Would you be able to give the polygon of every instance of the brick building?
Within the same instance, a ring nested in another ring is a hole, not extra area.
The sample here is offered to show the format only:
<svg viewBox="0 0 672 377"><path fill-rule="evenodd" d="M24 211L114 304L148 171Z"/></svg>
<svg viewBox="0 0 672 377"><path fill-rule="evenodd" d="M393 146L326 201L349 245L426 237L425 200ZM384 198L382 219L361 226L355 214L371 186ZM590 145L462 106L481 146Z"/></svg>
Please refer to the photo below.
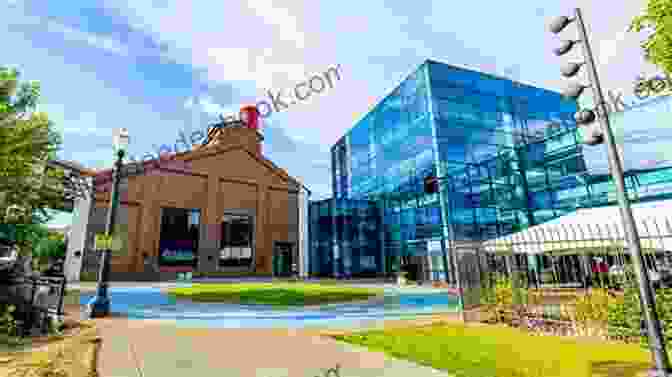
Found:
<svg viewBox="0 0 672 377"><path fill-rule="evenodd" d="M173 279L178 272L192 271L206 274L219 272L246 273L280 276L290 274L293 263L304 274L307 263L304 244L307 240L304 229L308 189L262 155L261 148L263 137L258 131L244 127L239 121L210 128L206 142L187 151L144 163L139 173L127 175L120 183L120 205L116 221L123 246L111 259L111 280L156 280ZM98 267L98 253L93 250L96 234L104 232L112 184L111 170L97 172L91 178L96 194L77 202L66 262L66 274L71 281L77 281L81 271L94 275Z"/></svg>

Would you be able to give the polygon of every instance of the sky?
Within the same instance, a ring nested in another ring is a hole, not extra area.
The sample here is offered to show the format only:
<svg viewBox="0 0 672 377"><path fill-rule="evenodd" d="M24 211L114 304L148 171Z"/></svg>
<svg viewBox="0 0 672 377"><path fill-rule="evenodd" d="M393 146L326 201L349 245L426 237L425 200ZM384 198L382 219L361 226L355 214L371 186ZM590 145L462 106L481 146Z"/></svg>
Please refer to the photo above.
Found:
<svg viewBox="0 0 672 377"><path fill-rule="evenodd" d="M614 2L582 0L552 1L512 0L503 2L487 1L338 1L252 0L230 1L104 0L92 1L0 0L0 29L3 47L0 65L18 68L22 79L39 81L42 87L40 110L46 112L65 139L59 157L93 167L110 167L112 162L112 129L125 126L131 135L130 153L141 158L145 152L154 153L161 144L174 144L182 130L187 135L217 121L218 115L267 97L265 93L291 87L338 64L341 78L331 88L264 119L264 154L312 189L314 200L330 195L329 148L361 118L427 58L511 78L557 91L568 85L559 72L560 65L571 58L558 58L551 52L560 39L546 30L549 20L556 15L570 15L576 5L583 10L604 88L628 92L637 74L656 71L643 59L640 44L644 35L626 32L631 19L643 10L644 0ZM574 28L569 27L563 38L576 38Z"/></svg>

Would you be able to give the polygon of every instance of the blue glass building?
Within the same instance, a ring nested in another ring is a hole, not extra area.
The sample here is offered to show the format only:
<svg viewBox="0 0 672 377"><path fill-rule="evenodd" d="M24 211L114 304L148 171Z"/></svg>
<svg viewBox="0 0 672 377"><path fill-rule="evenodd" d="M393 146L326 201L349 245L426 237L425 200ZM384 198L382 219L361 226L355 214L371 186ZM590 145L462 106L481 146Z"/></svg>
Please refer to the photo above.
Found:
<svg viewBox="0 0 672 377"><path fill-rule="evenodd" d="M337 275L388 274L400 270L400 257L411 256L424 265L427 277L438 280L451 276L451 248L458 243L491 239L573 212L576 208L611 204L615 202L614 185L607 176L588 173L573 114L578 110L576 102L565 99L558 93L486 74L428 60L379 103L332 147L332 199L311 203L310 209L311 275ZM635 194L642 181L672 180L670 172L652 171L629 171L626 186ZM438 192L427 194L423 182L430 176L439 178Z"/></svg>

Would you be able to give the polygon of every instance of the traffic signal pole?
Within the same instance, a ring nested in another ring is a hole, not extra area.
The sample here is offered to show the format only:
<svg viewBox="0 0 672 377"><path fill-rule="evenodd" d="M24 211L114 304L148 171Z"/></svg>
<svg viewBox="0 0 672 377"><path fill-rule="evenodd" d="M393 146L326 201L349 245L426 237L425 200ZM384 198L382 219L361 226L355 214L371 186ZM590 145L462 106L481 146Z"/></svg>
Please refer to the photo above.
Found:
<svg viewBox="0 0 672 377"><path fill-rule="evenodd" d="M638 232L630 204L626 192L623 169L610 124L607 104L601 89L593 56L588 39L586 29L580 9L576 7L575 15L580 35L583 53L590 78L593 94L596 102L597 118L605 138L611 172L613 178L616 185L616 191L625 235L638 279L643 312L647 325L649 344L652 352L656 370L650 377L664 377L672 375L670 364L660 323L655 306L655 298L648 272L645 267Z"/></svg>

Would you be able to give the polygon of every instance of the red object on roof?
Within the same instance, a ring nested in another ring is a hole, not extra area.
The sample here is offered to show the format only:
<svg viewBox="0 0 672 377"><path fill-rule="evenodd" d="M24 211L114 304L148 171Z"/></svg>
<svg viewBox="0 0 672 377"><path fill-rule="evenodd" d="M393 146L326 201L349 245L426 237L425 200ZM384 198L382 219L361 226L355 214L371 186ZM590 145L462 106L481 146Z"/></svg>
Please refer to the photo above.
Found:
<svg viewBox="0 0 672 377"><path fill-rule="evenodd" d="M240 111L241 120L247 125L247 128L258 130L259 128L259 112L255 106L243 106Z"/></svg>
<svg viewBox="0 0 672 377"><path fill-rule="evenodd" d="M260 115L258 110L256 106L249 105L247 106L243 106L240 111L240 116L242 121L246 124L247 128L252 129L259 132L260 128ZM260 156L262 153L261 142L257 146L257 152Z"/></svg>

